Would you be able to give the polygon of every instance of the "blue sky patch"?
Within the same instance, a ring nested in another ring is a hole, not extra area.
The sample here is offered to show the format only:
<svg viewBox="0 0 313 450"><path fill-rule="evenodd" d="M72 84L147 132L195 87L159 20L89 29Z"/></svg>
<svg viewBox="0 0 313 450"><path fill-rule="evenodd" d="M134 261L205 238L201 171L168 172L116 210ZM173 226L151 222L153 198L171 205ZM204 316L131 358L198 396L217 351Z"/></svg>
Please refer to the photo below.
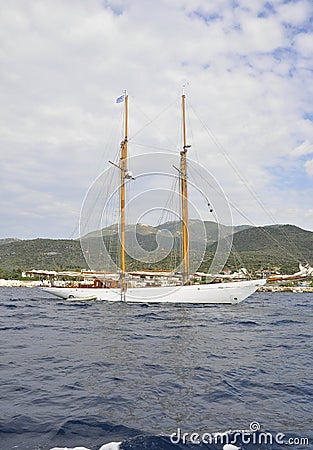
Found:
<svg viewBox="0 0 313 450"><path fill-rule="evenodd" d="M299 190L313 188L313 177L309 176L306 172L304 165L306 161L312 159L312 155L306 155L294 160L288 158L281 158L281 162L274 166L268 167L267 166L267 170L274 180L272 183L279 189L284 190L291 190L289 189Z"/></svg>
<svg viewBox="0 0 313 450"><path fill-rule="evenodd" d="M307 120L313 121L313 112L304 112L303 117L306 121Z"/></svg>
<svg viewBox="0 0 313 450"><path fill-rule="evenodd" d="M203 21L207 24L211 22L214 22L222 19L222 17L221 15L217 13L213 13L209 14L198 10L194 10L190 15L190 17L195 17L202 20Z"/></svg>

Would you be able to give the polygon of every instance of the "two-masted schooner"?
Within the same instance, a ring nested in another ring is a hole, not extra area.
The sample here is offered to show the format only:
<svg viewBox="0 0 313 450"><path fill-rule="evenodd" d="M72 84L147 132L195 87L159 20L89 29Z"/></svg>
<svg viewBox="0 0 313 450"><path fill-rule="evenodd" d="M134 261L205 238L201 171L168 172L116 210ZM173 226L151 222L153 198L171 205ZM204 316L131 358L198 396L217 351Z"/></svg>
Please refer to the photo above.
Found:
<svg viewBox="0 0 313 450"><path fill-rule="evenodd" d="M206 284L191 284L189 240L188 225L188 206L187 153L190 146L187 143L186 116L186 100L185 93L182 94L181 104L182 112L182 147L180 151L180 166L177 170L179 175L180 185L181 211L181 257L182 263L181 284L178 286L128 287L127 276L125 241L126 237L125 228L126 182L131 175L128 169L128 144L129 126L128 122L129 100L127 92L119 100L124 102L125 107L124 122L124 137L121 143L119 164L112 163L120 170L120 184L119 188L120 206L119 222L120 238L120 261L119 286L115 288L96 287L86 288L56 287L43 288L48 292L64 299L76 298L81 299L85 298L109 301L119 301L137 303L167 303L190 304L236 304L241 302L267 282L265 279L226 282Z"/></svg>

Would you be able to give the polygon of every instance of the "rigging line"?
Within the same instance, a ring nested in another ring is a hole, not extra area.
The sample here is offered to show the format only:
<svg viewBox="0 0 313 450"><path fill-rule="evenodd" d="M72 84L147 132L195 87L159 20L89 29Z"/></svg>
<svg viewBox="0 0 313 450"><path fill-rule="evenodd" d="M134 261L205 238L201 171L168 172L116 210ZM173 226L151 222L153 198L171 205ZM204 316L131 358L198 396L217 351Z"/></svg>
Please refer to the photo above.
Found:
<svg viewBox="0 0 313 450"><path fill-rule="evenodd" d="M234 244L232 242L232 247L231 251L233 254L234 263L238 272L239 268L237 264L237 262L239 262L241 266L245 268L245 264L240 254L237 250ZM249 278L252 279L252 275L251 272L246 269L248 274Z"/></svg>
<svg viewBox="0 0 313 450"><path fill-rule="evenodd" d="M279 248L285 252L288 255L292 257L292 259L298 262L301 262L299 258L294 256L296 255L293 253L285 247L263 227L260 227L245 215L232 201L228 199L230 206L234 209L246 220L253 226L259 228L273 243L277 244ZM292 241L284 230L280 230L285 237L294 248L294 249L299 256L301 256L302 260L308 263L307 259L304 255L299 249L293 241Z"/></svg>
<svg viewBox="0 0 313 450"><path fill-rule="evenodd" d="M132 146L134 146L136 145L158 150L166 150L168 152L177 154L177 150L172 150L172 148L161 147L153 146L148 144L144 144L135 142L132 141Z"/></svg>
<svg viewBox="0 0 313 450"><path fill-rule="evenodd" d="M274 243L282 250L288 255L291 256L294 261L301 262L300 258L290 251L284 246L274 237L263 227L260 227L256 224L247 218L247 216L241 211L231 202L229 200L229 202L234 209L243 217L247 220L255 227L259 228L262 233L263 233ZM301 256L302 260L308 263L307 259L295 244L288 236L285 232L285 231L281 229L282 234L286 237L289 242L293 245L296 250L298 255Z"/></svg>
<svg viewBox="0 0 313 450"><path fill-rule="evenodd" d="M177 100L174 101L157 114L154 118L149 117L144 111L136 102L133 96L130 98L134 101L133 102L138 109L145 117L148 121L145 125L131 136L130 139L131 140L140 133L147 127L153 123L162 115L168 110L175 104ZM158 130L160 130L159 126L155 124L154 124ZM173 143L170 142L170 139L167 139L171 146Z"/></svg>
<svg viewBox="0 0 313 450"><path fill-rule="evenodd" d="M114 175L114 171L109 171L109 173L107 177L102 182L95 198L92 205L90 205L90 213L87 220L86 219L85 227L87 226L88 227L93 217L93 213L100 198L100 196L102 196L106 199L109 193L109 188L113 183ZM106 147L106 151L104 152L99 165L101 168L103 165L103 161L107 153L107 149L111 146L111 143L113 140L113 130L115 134L115 131L117 127L112 127L111 130L111 136L110 140L111 142L107 144ZM115 158L113 159L118 160L119 150L120 152L119 147L116 151ZM100 221L97 225L101 227L101 218ZM122 117L124 113L120 113L120 117ZM103 189L106 185L107 189ZM78 237L81 238L81 236ZM90 230L93 231L95 230Z"/></svg>
<svg viewBox="0 0 313 450"><path fill-rule="evenodd" d="M261 207L266 214L271 220L275 225L275 218L264 204L258 197L250 185L237 168L234 162L230 158L211 130L207 126L196 113L194 109L191 104L191 107L196 116L206 131L207 131L213 142L223 155L224 157L233 169L239 178L244 184L249 191L252 196L257 202ZM299 249L296 246L293 241L292 242L286 232L283 229L282 232L287 240L299 253ZM304 257L304 255L300 252L301 256ZM306 258L303 259L307 262Z"/></svg>
<svg viewBox="0 0 313 450"><path fill-rule="evenodd" d="M115 121L109 129L108 135L108 139L106 139L106 144L105 142L104 148L98 161L96 169L98 169L105 166L106 163L108 158L107 155L111 153L111 148L115 147L116 141L116 135L120 136L122 132L118 130L120 126L120 125L123 121L123 112L119 112L119 117L118 126Z"/></svg>
<svg viewBox="0 0 313 450"><path fill-rule="evenodd" d="M113 160L114 161L118 162L119 160L120 152L120 148L118 147L117 149L114 157Z"/></svg>
<svg viewBox="0 0 313 450"><path fill-rule="evenodd" d="M68 238L68 239L73 240L71 239L75 240L79 239L79 223L76 223L76 224L73 228L72 232ZM74 235L77 235L78 233L78 237L76 238L74 238Z"/></svg>
<svg viewBox="0 0 313 450"><path fill-rule="evenodd" d="M178 178L174 177L168 198L164 206L163 212L157 224L157 226L161 225L161 224L166 222L164 222L165 218L165 213L168 218L169 218L169 215L168 206L172 204L173 199L176 192L178 182Z"/></svg>
<svg viewBox="0 0 313 450"><path fill-rule="evenodd" d="M88 217L85 221L84 223L84 227L85 229L89 227L91 220L92 222L94 212L96 211L96 205L97 205L99 201L101 196L103 196L103 198L107 198L109 186L113 184L114 173L113 171L109 171L109 173L107 177L102 181L98 190L96 196L94 196L92 204L89 205L89 212ZM80 230L81 232L80 224L77 226L78 230L78 235L79 233L78 239L81 239ZM99 223L98 221L98 226L102 227L101 226L101 218ZM86 230L87 233L95 230L90 230L88 231ZM92 185L93 187L94 180L93 182L89 188L89 190ZM99 175L96 179L101 176L103 175ZM107 186L107 189L102 189ZM118 150L117 153L118 155ZM85 202L86 198L84 201Z"/></svg>
<svg viewBox="0 0 313 450"><path fill-rule="evenodd" d="M93 201L90 205L88 217L85 223L85 227L89 228L94 216L94 213L97 212L97 207L100 203L101 198L107 200L109 193L109 188L113 185L114 175L115 175L113 169L111 169L105 178L100 175L99 182L99 187L96 191L96 195L93 197ZM101 228L101 222L103 218L103 214L102 213L100 218L99 218L97 226ZM96 230L90 230L87 232L94 231ZM104 207L104 202L103 205Z"/></svg>
<svg viewBox="0 0 313 450"><path fill-rule="evenodd" d="M187 103L186 107L187 117L187 122L189 133L191 137L191 142L193 143L192 148L192 150L195 155L195 159L198 163L200 161L199 156L197 151L197 147L195 144L193 129L191 125L190 113L190 109L194 110L191 108L189 108L189 104L190 104L188 99L186 99L186 103Z"/></svg>
<svg viewBox="0 0 313 450"><path fill-rule="evenodd" d="M295 255L285 247L275 238L266 230L265 231L264 227L260 227L256 224L243 213L230 199L227 199L228 202L232 208L233 208L244 218L252 225L255 227L260 228L263 233L267 235L267 236L271 241L275 243L287 254L291 256L292 256L293 260L295 260L299 262L299 258L295 258ZM198 175L201 178L217 193L220 195L220 194L216 189L216 188L209 183L208 180L203 177L203 175L194 168L192 168ZM308 262L307 260L300 250L297 247L297 252L303 259L307 264ZM296 248L295 244L289 239L288 235L283 231L283 233L287 239Z"/></svg>
<svg viewBox="0 0 313 450"><path fill-rule="evenodd" d="M249 183L241 173L235 164L228 155L223 147L219 142L213 133L208 127L196 113L192 105L191 107L195 114L198 119L211 138L213 142L223 155L224 157L230 165L237 175L247 188L252 196L257 201L264 211L266 213L273 223L275 223L275 219L274 217L262 201L256 194L252 188Z"/></svg>

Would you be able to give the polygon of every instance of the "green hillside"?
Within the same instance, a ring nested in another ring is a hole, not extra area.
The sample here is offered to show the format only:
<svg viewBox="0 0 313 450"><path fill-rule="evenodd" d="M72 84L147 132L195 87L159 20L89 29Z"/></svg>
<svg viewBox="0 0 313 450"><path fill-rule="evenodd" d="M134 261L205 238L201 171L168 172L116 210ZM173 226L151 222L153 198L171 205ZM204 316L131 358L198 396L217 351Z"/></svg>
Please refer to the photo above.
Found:
<svg viewBox="0 0 313 450"><path fill-rule="evenodd" d="M190 220L189 223L189 234L191 242L198 242L199 236L203 236L203 227L204 227L206 235L208 245L213 244L218 238L219 230L220 226L220 232L224 235L228 235L250 228L250 225L243 225L231 227L232 226L219 225L215 222L210 221ZM164 223L156 227L156 229L161 230L168 230L173 233L174 236L181 236L181 221L173 221Z"/></svg>
<svg viewBox="0 0 313 450"><path fill-rule="evenodd" d="M227 267L234 270L244 266L252 272L263 268L280 267L283 273L291 273L297 271L299 262L313 264L313 233L291 225L275 225L263 227L235 227L236 232L233 237L233 249L227 262ZM51 239L17 240L8 238L0 240L0 277L13 277L22 270L42 269L51 270L71 270L88 268L83 256L79 240ZM157 240L161 243L160 250L161 262L156 264L149 263L149 261L139 263L127 257L127 266L129 270L171 269L179 259L180 237L179 222L169 222L156 227L141 225L127 227L126 239L136 239L141 247L150 252L156 249L158 244ZM217 225L212 222L206 222L207 238L208 247L200 270L208 271L216 248L216 244L212 244L218 235ZM118 237L116 225L88 235L91 239L101 234L106 246L114 253L113 258L117 259L118 249ZM199 241L202 225L197 221L191 221L190 236L192 250L190 254L195 254L202 245ZM168 230L175 236L174 247L170 256L162 260L162 256L166 254L165 248L171 240L168 235Z"/></svg>
<svg viewBox="0 0 313 450"><path fill-rule="evenodd" d="M37 269L56 270L60 270L82 268L88 268L82 254L79 241L72 240L40 239L32 240L19 240L0 245L0 276L14 272L18 269L25 270Z"/></svg>
<svg viewBox="0 0 313 450"><path fill-rule="evenodd" d="M7 244L13 242L19 241L19 239L15 238L2 238L4 239L0 239L0 245Z"/></svg>
<svg viewBox="0 0 313 450"><path fill-rule="evenodd" d="M290 273L298 271L298 262L308 262L313 266L313 233L292 225L272 225L274 226L255 227L240 231L234 234L233 239L233 248L228 263L228 267L243 265L251 271L269 267L280 267L284 273ZM209 247L208 255L212 255L217 245L213 245ZM204 269L208 263L203 265Z"/></svg>

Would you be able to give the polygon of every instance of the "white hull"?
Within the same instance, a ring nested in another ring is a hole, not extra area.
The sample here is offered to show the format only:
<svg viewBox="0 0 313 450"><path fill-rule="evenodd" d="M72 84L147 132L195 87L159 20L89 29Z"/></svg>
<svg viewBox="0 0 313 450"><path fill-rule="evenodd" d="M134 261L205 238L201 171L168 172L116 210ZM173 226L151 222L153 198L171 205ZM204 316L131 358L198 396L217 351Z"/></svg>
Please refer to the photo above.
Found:
<svg viewBox="0 0 313 450"><path fill-rule="evenodd" d="M126 293L125 297L122 297L120 289L94 288L61 288L61 287L41 288L45 291L64 299L92 296L96 296L98 300L114 302L122 301L132 303L166 303L189 304L237 304L241 302L266 283L266 279L262 280L254 280L224 283L171 287L155 287L129 288Z"/></svg>

